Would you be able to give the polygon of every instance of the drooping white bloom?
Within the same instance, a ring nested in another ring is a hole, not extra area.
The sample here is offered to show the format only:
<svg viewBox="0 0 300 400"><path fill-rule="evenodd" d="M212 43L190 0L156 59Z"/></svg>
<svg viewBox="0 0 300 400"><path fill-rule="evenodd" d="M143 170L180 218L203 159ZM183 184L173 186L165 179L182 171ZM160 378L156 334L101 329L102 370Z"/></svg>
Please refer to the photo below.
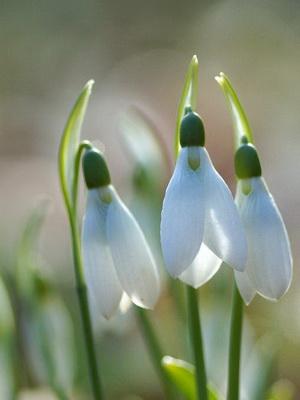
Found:
<svg viewBox="0 0 300 400"><path fill-rule="evenodd" d="M258 293L269 300L277 300L287 291L290 285L292 277L292 258L290 245L288 235L283 220L276 204L263 178L259 176L246 179L239 179L237 189L236 198L236 202L246 234L248 245L248 257L245 272L235 272L236 281L240 292L246 304L250 303L257 292Z"/></svg>
<svg viewBox="0 0 300 400"><path fill-rule="evenodd" d="M205 147L199 146L188 146L181 148L177 161L174 173L167 188L163 204L161 226L161 241L163 254L167 270L174 277L178 277L192 286L197 287L206 282L218 269L223 261L237 270L243 271L246 263L247 248L245 236L239 216L230 191L224 181L213 166Z"/></svg>
<svg viewBox="0 0 300 400"><path fill-rule="evenodd" d="M88 189L86 210L82 230L82 250L87 284L90 296L104 317L108 318L115 312L119 305L123 292L129 296L133 303L144 308L153 308L159 295L159 278L157 268L149 247L141 230L135 219L119 197L112 185L108 185L97 188Z"/></svg>

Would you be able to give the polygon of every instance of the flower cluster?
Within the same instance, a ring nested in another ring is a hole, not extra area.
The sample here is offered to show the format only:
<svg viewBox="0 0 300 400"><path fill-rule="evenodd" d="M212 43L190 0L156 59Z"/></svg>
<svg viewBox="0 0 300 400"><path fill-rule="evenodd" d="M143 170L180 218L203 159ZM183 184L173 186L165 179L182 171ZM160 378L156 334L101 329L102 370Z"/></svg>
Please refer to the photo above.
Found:
<svg viewBox="0 0 300 400"><path fill-rule="evenodd" d="M257 293L270 300L277 300L288 290L292 277L292 259L290 245L284 222L261 174L261 167L255 147L244 138L235 155L235 168L238 181L235 203L227 186L213 166L204 145L204 129L200 116L190 111L183 119L181 126L181 148L173 175L167 188L163 206L161 224L161 237L162 249L166 266L171 275L196 288L208 281L218 270L223 261L235 269L235 277L240 292L247 305Z"/></svg>
<svg viewBox="0 0 300 400"><path fill-rule="evenodd" d="M230 266L238 271L244 271L246 263L247 251L246 239L239 215L229 188L213 166L204 144L204 129L202 121L198 114L189 111L182 121L180 135L181 149L177 161L174 173L167 188L162 210L161 227L161 237L162 249L166 266L170 274L195 287L201 286L216 273L223 261Z"/></svg>
<svg viewBox="0 0 300 400"><path fill-rule="evenodd" d="M215 169L205 147L205 135L203 122L198 114L188 109L182 121L180 131L180 148L174 172L166 190L161 217L161 244L164 261L170 275L196 288L207 282L218 270L223 262L233 268L239 290L246 304L250 303L256 293L272 300L280 298L287 290L290 284L292 275L292 259L288 236L280 213L261 175L261 167L255 147L243 138L235 156L235 169L238 181L235 202L227 185ZM109 172L102 155L95 148L85 152L83 160L83 167L85 179L88 190L86 211L83 223L82 236L83 258L90 297L97 305L102 315L109 318L118 307L124 291L136 305L146 308L153 308L159 295L159 278L156 264L140 227L111 184Z"/></svg>

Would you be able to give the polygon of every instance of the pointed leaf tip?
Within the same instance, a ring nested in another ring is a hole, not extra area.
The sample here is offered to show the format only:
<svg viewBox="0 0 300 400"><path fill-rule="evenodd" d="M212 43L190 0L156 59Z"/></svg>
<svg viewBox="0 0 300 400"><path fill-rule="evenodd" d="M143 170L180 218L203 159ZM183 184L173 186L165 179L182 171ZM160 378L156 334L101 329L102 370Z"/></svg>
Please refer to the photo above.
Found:
<svg viewBox="0 0 300 400"><path fill-rule="evenodd" d="M191 62L193 65L198 65L198 59L196 54L194 55L193 56Z"/></svg>
<svg viewBox="0 0 300 400"><path fill-rule="evenodd" d="M232 116L235 134L235 148L238 148L240 144L243 137L246 136L249 142L253 144L253 138L251 129L245 112L233 87L228 77L222 72L220 72L219 75L215 76L215 79L222 89L225 96L229 104Z"/></svg>
<svg viewBox="0 0 300 400"><path fill-rule="evenodd" d="M59 169L60 181L64 199L68 209L72 209L73 201L72 196L74 184L75 170L75 162L77 151L79 146L81 129L85 114L94 81L92 79L86 83L78 97L70 113L62 135L59 151Z"/></svg>
<svg viewBox="0 0 300 400"><path fill-rule="evenodd" d="M95 80L93 79L91 79L85 84L84 89L85 89L89 91L89 95L92 89L94 84L95 84Z"/></svg>
<svg viewBox="0 0 300 400"><path fill-rule="evenodd" d="M190 364L182 360L174 358L170 356L164 356L162 360L162 365L169 377L185 397L189 400L196 400L197 396L196 395L196 388L194 372L194 367Z"/></svg>
<svg viewBox="0 0 300 400"><path fill-rule="evenodd" d="M197 400L197 394L195 376L195 369L193 365L183 360L174 358L170 356L164 356L161 362L163 367L167 373L169 377L177 387L184 396L189 400ZM208 392L209 400L218 400L218 396L215 390L209 385L207 386Z"/></svg>

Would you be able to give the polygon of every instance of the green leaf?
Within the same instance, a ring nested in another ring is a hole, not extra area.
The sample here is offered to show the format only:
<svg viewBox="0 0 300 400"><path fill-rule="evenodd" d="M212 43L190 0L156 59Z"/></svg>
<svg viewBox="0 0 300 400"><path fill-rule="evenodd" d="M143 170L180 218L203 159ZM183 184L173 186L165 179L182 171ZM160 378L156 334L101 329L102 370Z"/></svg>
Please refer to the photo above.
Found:
<svg viewBox="0 0 300 400"><path fill-rule="evenodd" d="M175 153L176 158L180 149L180 127L181 121L184 115L184 111L186 106L191 106L193 110L195 110L197 103L198 76L198 60L196 55L194 55L189 65L185 80L182 94L180 100L178 108L176 124L175 141L174 147Z"/></svg>
<svg viewBox="0 0 300 400"><path fill-rule="evenodd" d="M86 110L94 81L90 80L84 87L77 100L70 114L63 133L59 150L59 172L62 191L69 212L74 205L74 193L76 184L75 181L75 164L76 156L80 141L80 133Z"/></svg>
<svg viewBox="0 0 300 400"><path fill-rule="evenodd" d="M39 239L41 231L49 206L50 199L45 198L40 200L40 201L28 217L20 240L17 253L16 274L18 289L25 296L32 296L34 288L34 276L36 273L42 262L38 250Z"/></svg>
<svg viewBox="0 0 300 400"><path fill-rule="evenodd" d="M0 278L0 328L1 326L0 333L0 343L3 345L5 338L11 338L13 334L14 326L14 318L13 311L10 300L9 294L5 285L1 277Z"/></svg>
<svg viewBox="0 0 300 400"><path fill-rule="evenodd" d="M194 366L190 364L185 361L168 356L164 356L162 360L162 365L169 377L174 383L177 387L188 400L197 400L196 384L195 377ZM208 387L209 396L209 400L218 400L218 396L212 387Z"/></svg>
<svg viewBox="0 0 300 400"><path fill-rule="evenodd" d="M245 136L248 140L248 142L253 143L253 138L250 126L246 115L244 110L234 89L230 81L226 75L221 72L215 79L221 87L229 104L234 126L235 134L235 148L239 147L242 137Z"/></svg>
<svg viewBox="0 0 300 400"><path fill-rule="evenodd" d="M119 119L119 129L121 134L121 138L124 148L134 163L134 167L137 171L141 171L141 176L145 175L145 184L150 183L150 187L164 181L167 177L167 165L166 154L167 152L160 140L160 136L156 128L146 114L136 107L132 107L122 114Z"/></svg>

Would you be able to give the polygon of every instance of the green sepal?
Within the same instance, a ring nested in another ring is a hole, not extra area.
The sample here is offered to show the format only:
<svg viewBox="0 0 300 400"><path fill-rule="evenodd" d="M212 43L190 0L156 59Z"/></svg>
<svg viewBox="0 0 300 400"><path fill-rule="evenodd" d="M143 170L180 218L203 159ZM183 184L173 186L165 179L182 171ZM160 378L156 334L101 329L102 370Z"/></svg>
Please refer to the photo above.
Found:
<svg viewBox="0 0 300 400"><path fill-rule="evenodd" d="M197 393L195 377L195 369L193 365L183 360L172 358L174 357L166 356L162 360L162 365L171 380L185 397L189 400L197 400ZM208 394L208 400L218 400L219 398L215 390L210 386L207 388Z"/></svg>
<svg viewBox="0 0 300 400"><path fill-rule="evenodd" d="M254 177L258 177L262 175L261 166L256 149L252 144L246 143L241 145L238 149L235 154L235 170L236 176L240 179L246 179Z"/></svg>
<svg viewBox="0 0 300 400"><path fill-rule="evenodd" d="M103 157L103 156L95 147L86 151L84 155L82 160L83 170L85 181L88 189L98 188L102 186L106 186L111 183L110 174L106 162Z"/></svg>
<svg viewBox="0 0 300 400"><path fill-rule="evenodd" d="M16 267L15 274L17 289L20 296L27 301L35 301L36 289L34 281L42 265L43 265L39 250L39 241L42 229L45 222L46 216L50 206L50 199L46 198L42 198L35 205L26 222L19 243L17 253Z"/></svg>
<svg viewBox="0 0 300 400"><path fill-rule="evenodd" d="M195 146L204 146L205 142L205 132L203 122L201 118L197 113L193 112L188 112L182 120L180 128L180 143L182 147Z"/></svg>

